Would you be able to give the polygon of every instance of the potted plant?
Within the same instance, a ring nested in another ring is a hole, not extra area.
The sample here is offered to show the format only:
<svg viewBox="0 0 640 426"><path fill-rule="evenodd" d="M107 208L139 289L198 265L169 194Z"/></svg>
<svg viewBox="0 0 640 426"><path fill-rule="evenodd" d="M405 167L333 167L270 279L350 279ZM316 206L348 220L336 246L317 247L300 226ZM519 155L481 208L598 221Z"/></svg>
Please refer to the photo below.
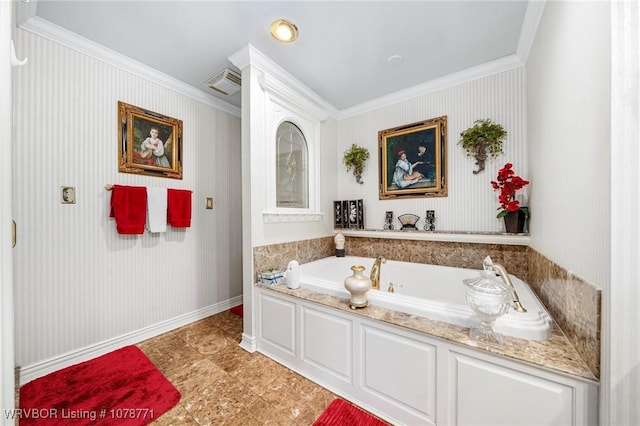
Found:
<svg viewBox="0 0 640 426"><path fill-rule="evenodd" d="M504 218L506 231L509 233L523 233L525 221L529 215L529 211L527 207L521 207L516 197L516 192L530 183L529 181L523 179L514 172L512 163L506 163L498 172L496 180L491 182L493 189L499 193L499 204L497 218Z"/></svg>
<svg viewBox="0 0 640 426"><path fill-rule="evenodd" d="M347 172L352 172L355 177L357 182L361 184L364 182L361 180L362 174L366 166L366 162L370 155L368 150L355 144L352 144L350 149L344 152L343 163L345 164Z"/></svg>
<svg viewBox="0 0 640 426"><path fill-rule="evenodd" d="M488 119L475 120L474 125L461 133L461 139L459 143L466 151L468 156L474 156L479 169L472 172L476 174L485 169L485 162L489 155L494 158L503 153L502 146L507 133L503 126Z"/></svg>

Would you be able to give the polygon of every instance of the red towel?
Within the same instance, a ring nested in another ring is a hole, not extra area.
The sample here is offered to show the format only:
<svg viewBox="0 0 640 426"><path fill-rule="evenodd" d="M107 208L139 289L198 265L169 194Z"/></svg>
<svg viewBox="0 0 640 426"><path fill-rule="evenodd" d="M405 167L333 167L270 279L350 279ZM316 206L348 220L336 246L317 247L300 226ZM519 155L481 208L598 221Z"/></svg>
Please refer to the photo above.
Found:
<svg viewBox="0 0 640 426"><path fill-rule="evenodd" d="M121 234L143 234L145 226L147 202L147 193L145 187L138 187L114 185L112 190L110 216L115 218L117 231Z"/></svg>
<svg viewBox="0 0 640 426"><path fill-rule="evenodd" d="M167 189L167 223L174 227L183 228L190 227L192 207L192 199L191 201L192 192L188 190L170 189Z"/></svg>

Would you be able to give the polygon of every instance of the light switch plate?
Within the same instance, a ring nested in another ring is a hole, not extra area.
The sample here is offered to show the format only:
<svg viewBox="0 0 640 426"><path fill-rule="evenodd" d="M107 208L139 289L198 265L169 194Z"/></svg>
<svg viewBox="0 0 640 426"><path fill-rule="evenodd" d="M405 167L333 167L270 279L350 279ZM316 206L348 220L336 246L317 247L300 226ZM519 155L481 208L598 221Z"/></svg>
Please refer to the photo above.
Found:
<svg viewBox="0 0 640 426"><path fill-rule="evenodd" d="M207 197L206 200L206 209L213 209L213 198L209 197Z"/></svg>

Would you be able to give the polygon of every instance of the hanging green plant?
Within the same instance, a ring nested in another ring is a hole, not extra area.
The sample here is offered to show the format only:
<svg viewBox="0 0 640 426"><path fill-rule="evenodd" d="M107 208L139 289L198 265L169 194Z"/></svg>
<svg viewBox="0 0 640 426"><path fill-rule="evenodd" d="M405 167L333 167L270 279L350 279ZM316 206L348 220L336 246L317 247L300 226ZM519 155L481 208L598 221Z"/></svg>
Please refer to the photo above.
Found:
<svg viewBox="0 0 640 426"><path fill-rule="evenodd" d="M476 174L485 169L485 162L489 155L494 158L503 153L502 146L507 134L507 132L502 125L493 122L489 119L484 119L480 120L476 120L473 126L462 132L459 143L466 151L468 156L474 156L479 169L472 172Z"/></svg>
<svg viewBox="0 0 640 426"><path fill-rule="evenodd" d="M351 149L344 151L343 163L345 164L347 172L352 172L355 177L357 182L361 184L364 182L361 180L362 174L366 166L366 162L369 158L370 155L368 150L355 144L352 144Z"/></svg>

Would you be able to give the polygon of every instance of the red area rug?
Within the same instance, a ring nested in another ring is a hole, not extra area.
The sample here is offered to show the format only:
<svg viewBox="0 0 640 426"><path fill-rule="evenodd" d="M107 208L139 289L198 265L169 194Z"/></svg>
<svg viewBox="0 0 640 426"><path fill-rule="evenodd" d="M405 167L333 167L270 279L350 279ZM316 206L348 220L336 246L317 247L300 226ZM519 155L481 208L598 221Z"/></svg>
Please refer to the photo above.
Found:
<svg viewBox="0 0 640 426"><path fill-rule="evenodd" d="M128 346L93 359L54 372L25 384L20 390L20 409L18 413L20 425L119 425L136 426L149 424L176 405L180 399L180 393L164 376L146 356L141 350L134 346Z"/></svg>
<svg viewBox="0 0 640 426"><path fill-rule="evenodd" d="M243 315L243 304L239 305L230 309L230 312L238 316L242 317Z"/></svg>
<svg viewBox="0 0 640 426"><path fill-rule="evenodd" d="M379 419L342 399L338 398L331 402L329 405L313 424L313 426L342 426L346 425L363 426L388 426L387 423Z"/></svg>

